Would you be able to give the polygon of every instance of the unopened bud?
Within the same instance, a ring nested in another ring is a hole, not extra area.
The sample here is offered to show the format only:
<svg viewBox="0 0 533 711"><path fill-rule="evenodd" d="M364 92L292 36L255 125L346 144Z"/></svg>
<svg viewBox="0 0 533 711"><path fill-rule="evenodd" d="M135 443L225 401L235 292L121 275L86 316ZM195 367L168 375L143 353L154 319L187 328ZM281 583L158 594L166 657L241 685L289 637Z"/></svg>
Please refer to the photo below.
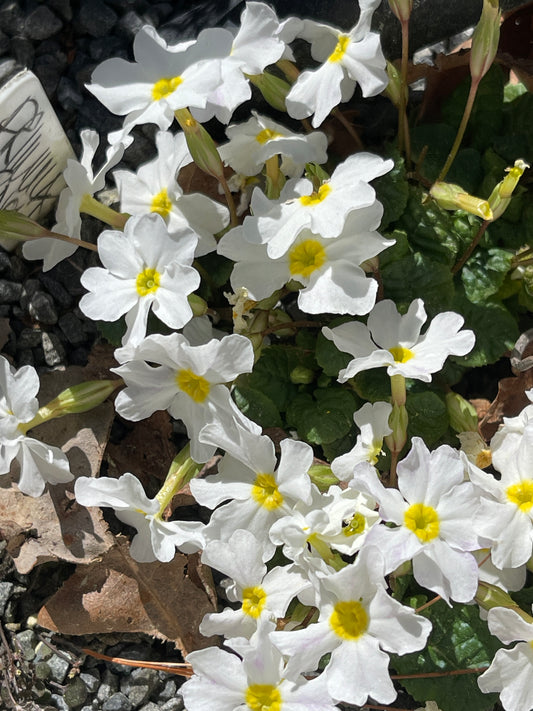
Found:
<svg viewBox="0 0 533 711"><path fill-rule="evenodd" d="M500 33L501 13L498 0L483 0L483 7L481 16L472 36L472 43L470 59L470 68L472 80L479 82L491 66L497 51Z"/></svg>
<svg viewBox="0 0 533 711"><path fill-rule="evenodd" d="M268 321L268 328L273 329L277 337L288 337L293 336L295 332L295 328L290 326L293 322L292 318L286 312L279 308L269 310ZM265 308L260 301L257 307L260 308ZM282 327L283 324L288 324L287 328Z"/></svg>
<svg viewBox="0 0 533 711"><path fill-rule="evenodd" d="M445 399L447 411L451 427L457 432L469 432L467 431L477 432L478 420L476 409L467 400L457 393L453 392L447 392Z"/></svg>
<svg viewBox="0 0 533 711"><path fill-rule="evenodd" d="M310 369L303 366L297 366L291 370L290 375L290 381L295 384L308 384L314 381L314 372Z"/></svg>
<svg viewBox="0 0 533 711"><path fill-rule="evenodd" d="M440 207L446 210L456 210L460 209L482 218L484 220L493 220L493 215L489 201L471 195L465 192L461 186L453 184L441 182L436 182L431 188L430 193Z"/></svg>
<svg viewBox="0 0 533 711"><path fill-rule="evenodd" d="M413 4L413 0L389 0L389 5L392 11L397 18L402 22L406 22L410 17L412 9Z"/></svg>
<svg viewBox="0 0 533 711"><path fill-rule="evenodd" d="M286 97L292 87L284 80L268 72L263 72L262 74L254 75L246 75L252 84L257 87L262 94L265 100L274 108L282 112L287 112L285 101Z"/></svg>
<svg viewBox="0 0 533 711"><path fill-rule="evenodd" d="M386 62L386 70L389 80L389 82L383 93L392 103L397 108L399 108L401 104L402 90L405 96L406 94L405 86L402 89L402 84L400 72L395 65L388 61Z"/></svg>
<svg viewBox="0 0 533 711"><path fill-rule="evenodd" d="M400 452L404 446L407 440L407 435L408 415L405 405L398 405L394 403L388 423L390 428L392 429L392 433L388 435L384 438L388 448L392 452Z"/></svg>
<svg viewBox="0 0 533 711"><path fill-rule="evenodd" d="M497 586L493 584L484 581L480 581L476 592L475 599L479 606L487 611L496 607L502 607L512 609L518 614L529 624L533 624L533 619L530 615L520 608L510 595Z"/></svg>
<svg viewBox="0 0 533 711"><path fill-rule="evenodd" d="M224 180L224 170L222 162L214 141L206 130L192 115L188 109L178 109L175 113L176 118L184 133L191 156L198 167L205 172L219 180Z"/></svg>
<svg viewBox="0 0 533 711"><path fill-rule="evenodd" d="M49 235L49 230L48 230L21 213L11 210L6 210L2 209L0 212L0 237L9 239L24 240L30 240L35 239Z"/></svg>
<svg viewBox="0 0 533 711"><path fill-rule="evenodd" d="M339 481L337 477L333 474L329 465L314 464L308 469L308 474L311 480L321 492L325 492L334 484L338 484Z"/></svg>
<svg viewBox="0 0 533 711"><path fill-rule="evenodd" d="M206 314L208 310L208 304L199 296L195 294L189 294L187 298L188 302L195 317L202 316Z"/></svg>
<svg viewBox="0 0 533 711"><path fill-rule="evenodd" d="M499 193L502 198L510 198L512 194L525 170L531 166L522 159L517 159L512 168L506 168L507 175L500 184Z"/></svg>

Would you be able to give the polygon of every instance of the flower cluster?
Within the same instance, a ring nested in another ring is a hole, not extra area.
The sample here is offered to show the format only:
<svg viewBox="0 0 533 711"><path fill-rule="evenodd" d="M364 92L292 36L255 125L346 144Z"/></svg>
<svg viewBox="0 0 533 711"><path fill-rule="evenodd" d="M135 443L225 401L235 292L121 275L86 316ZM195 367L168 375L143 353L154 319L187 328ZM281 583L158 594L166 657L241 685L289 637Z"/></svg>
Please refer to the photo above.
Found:
<svg viewBox="0 0 533 711"><path fill-rule="evenodd" d="M409 407L425 391L444 409L443 369L449 358L455 367L473 350L477 338L458 312L427 310L422 297L400 305L386 295L380 275L380 254L403 248L396 233L380 234L385 210L376 190L376 179L389 178L395 162L363 150L330 165L325 131L299 132L256 112L244 123L231 123L236 109L258 88L271 105L317 128L359 89L364 99L385 91L389 80L378 34L371 31L371 18L380 0L360 0L360 18L351 32L297 17L283 21L263 2L247 2L238 29L206 28L196 39L169 46L149 25L139 30L133 45L134 62L110 58L97 67L87 88L112 112L125 117L122 129L109 135L106 161L96 174L91 166L100 139L91 131L82 132L83 156L68 164L54 228L67 241L31 240L23 253L49 269L79 247L83 212L108 222L95 247L101 264L83 272L80 310L93 321L124 322L112 372L121 379L114 405L118 415L135 423L161 410L183 423L190 442L171 464L163 489L152 499L131 471L115 479L78 477L73 487L78 504L113 508L119 520L137 529L129 551L138 562L171 561L176 551L201 553L201 560L225 576L222 585L229 605L204 617L201 633L223 635L226 649L210 647L187 656L195 675L182 686L187 711L217 710L332 711L338 702L392 704L398 693L389 673L390 655L408 655L426 648L433 623L401 595L398 579L408 575L412 585L451 606L479 601L480 585L499 587L501 592L521 588L533 551L533 404L506 422L482 450L498 475L482 470L481 460L453 447L450 436L426 444ZM47 485L72 480L65 454L25 434L46 419L65 412L37 404L38 376L28 365L17 371L0 357L0 474L7 474L15 458L20 464L19 490L38 497ZM522 711L533 706L527 679L531 673L533 624L513 611L495 607L488 612L488 628L505 643L524 639L513 650L500 650L478 681L482 692L499 691L506 710ZM319 334L313 362L306 336L297 337L298 363L282 350L290 375L281 385L295 395L291 404L278 392L289 423L298 419L298 407L317 402L322 407L305 421L306 443L298 426L274 442L261 428L272 401L260 389L277 373L259 368L275 336L293 335L302 323ZM133 140L135 126L157 124L154 158L134 171L114 170L121 212L99 206L95 197ZM179 171L193 161L219 179L228 204L184 189ZM172 496L187 483L197 503L212 511L208 523L178 521L172 512ZM317 67L298 73L290 45L294 39L306 40ZM213 118L226 125L227 141L217 148L201 123ZM346 429L318 439L317 432L334 409ZM228 280L234 293L227 296L232 308L206 302ZM221 453L216 474L195 476L219 449ZM312 444L323 444L329 463L316 459ZM226 331L215 331L207 314L221 318ZM236 210L230 189L241 192L241 210ZM370 382L360 377L378 370L383 379ZM222 277L213 266L216 256L226 267ZM346 436L341 448L326 447ZM328 400L328 387L340 398ZM183 131L172 132L175 118Z"/></svg>

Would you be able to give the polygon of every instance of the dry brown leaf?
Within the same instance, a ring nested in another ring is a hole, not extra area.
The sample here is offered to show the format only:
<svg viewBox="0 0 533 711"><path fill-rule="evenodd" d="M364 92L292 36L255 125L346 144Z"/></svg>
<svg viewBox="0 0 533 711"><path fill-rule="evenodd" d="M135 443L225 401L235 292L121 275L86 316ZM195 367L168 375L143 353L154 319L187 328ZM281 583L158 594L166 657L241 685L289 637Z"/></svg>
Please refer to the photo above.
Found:
<svg viewBox="0 0 533 711"><path fill-rule="evenodd" d="M521 373L516 377L506 378L499 381L497 395L480 424L480 432L487 441L490 440L500 425L503 421L503 417L513 417L519 414L525 406L531 404L524 391L533 388L533 368Z"/></svg>
<svg viewBox="0 0 533 711"><path fill-rule="evenodd" d="M113 543L113 538L107 531L107 526L98 510L90 511L74 501L73 484L49 486L41 497L33 498L22 494L15 485L18 480L18 464L14 462L10 475L3 477L0 483L3 490L0 499L0 535L8 541L8 549L19 572L26 573L39 563L59 559L71 562L88 562L105 552ZM73 476L94 476L98 473L114 416L114 408L110 402L105 402L93 410L79 415L68 415L41 425L30 435L51 445L58 446L67 454ZM83 367L72 367L63 372L57 371L42 376L39 400L43 404L54 398L58 393L66 388L92 378Z"/></svg>
<svg viewBox="0 0 533 711"><path fill-rule="evenodd" d="M66 634L79 635L105 633L142 632L164 640L171 640L184 655L196 649L212 645L215 641L200 634L198 628L204 615L217 609L211 599L214 591L206 592L206 571L201 572L202 585L198 586L191 578L189 567L200 566L197 556L188 557L178 552L171 563L138 563L129 556L129 545L124 537L118 536L117 543L101 560L85 566L78 566L75 572L39 612L38 623L46 628ZM201 575L196 572L196 580Z"/></svg>

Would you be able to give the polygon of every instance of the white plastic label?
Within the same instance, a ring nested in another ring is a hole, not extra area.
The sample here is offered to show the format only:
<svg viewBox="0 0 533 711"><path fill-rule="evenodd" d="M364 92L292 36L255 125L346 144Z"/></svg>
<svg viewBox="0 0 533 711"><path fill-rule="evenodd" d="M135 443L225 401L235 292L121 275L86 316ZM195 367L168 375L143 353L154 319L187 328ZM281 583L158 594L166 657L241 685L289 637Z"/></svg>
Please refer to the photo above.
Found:
<svg viewBox="0 0 533 711"><path fill-rule="evenodd" d="M37 221L50 212L56 201L58 195L65 186L62 174L68 159L75 157L71 146L39 80L30 70L23 70L10 79L0 90L0 208L19 211Z"/></svg>

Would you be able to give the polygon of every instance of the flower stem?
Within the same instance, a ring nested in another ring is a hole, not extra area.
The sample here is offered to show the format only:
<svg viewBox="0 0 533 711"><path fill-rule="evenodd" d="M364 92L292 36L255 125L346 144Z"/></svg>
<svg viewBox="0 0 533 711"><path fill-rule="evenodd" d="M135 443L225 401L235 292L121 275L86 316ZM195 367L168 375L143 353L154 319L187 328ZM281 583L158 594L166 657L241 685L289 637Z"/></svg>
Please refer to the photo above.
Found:
<svg viewBox="0 0 533 711"><path fill-rule="evenodd" d="M174 459L170 467L164 483L156 497L160 504L160 509L156 516L161 519L165 511L170 504L174 495L178 492L190 481L196 476L203 466L195 462L190 456L190 443L184 447Z"/></svg>
<svg viewBox="0 0 533 711"><path fill-rule="evenodd" d="M399 114L399 132L398 141L400 151L405 153L406 161L410 163L411 148L409 126L407 117L408 85L407 77L408 69L409 47L409 18L401 21L402 46L401 67L401 84Z"/></svg>
<svg viewBox="0 0 533 711"><path fill-rule="evenodd" d="M91 195L85 194L82 198L80 205L80 211L93 217L117 229L122 230L130 215L126 213L120 213L110 207L103 204Z"/></svg>
<svg viewBox="0 0 533 711"><path fill-rule="evenodd" d="M456 156L463 138L471 113L479 85L480 80L472 80L469 93L461 121L460 125L458 129L454 143L441 172L435 182L443 181L449 170Z"/></svg>

